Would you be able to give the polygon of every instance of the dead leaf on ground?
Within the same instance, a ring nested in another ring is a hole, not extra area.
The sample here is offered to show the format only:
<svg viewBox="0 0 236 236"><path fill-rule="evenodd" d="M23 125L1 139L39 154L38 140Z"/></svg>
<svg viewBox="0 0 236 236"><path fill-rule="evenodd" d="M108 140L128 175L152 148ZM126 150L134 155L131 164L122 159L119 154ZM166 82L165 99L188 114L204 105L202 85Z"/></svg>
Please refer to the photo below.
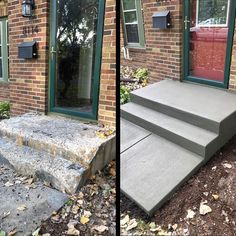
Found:
<svg viewBox="0 0 236 236"><path fill-rule="evenodd" d="M212 212L212 210L207 204L206 206L207 201L203 201L205 202L201 202L200 205L199 213L202 215L206 215L208 213Z"/></svg>
<svg viewBox="0 0 236 236"><path fill-rule="evenodd" d="M22 211L26 210L27 208L28 207L24 204L20 205L17 209L17 210Z"/></svg>
<svg viewBox="0 0 236 236"><path fill-rule="evenodd" d="M4 212L1 218L3 219L10 215L10 211L8 212Z"/></svg>
<svg viewBox="0 0 236 236"><path fill-rule="evenodd" d="M11 230L13 231L9 232L7 236L12 236L16 235L17 231L15 230Z"/></svg>
<svg viewBox="0 0 236 236"><path fill-rule="evenodd" d="M133 220L130 220L126 229L128 231L137 227L138 223L137 223L136 219L131 219Z"/></svg>
<svg viewBox="0 0 236 236"><path fill-rule="evenodd" d="M121 227L122 226L126 225L129 221L129 215L126 215L120 222Z"/></svg>
<svg viewBox="0 0 236 236"><path fill-rule="evenodd" d="M232 165L228 163L224 163L223 165L225 169L226 168L231 169L232 167Z"/></svg>
<svg viewBox="0 0 236 236"><path fill-rule="evenodd" d="M80 222L82 224L86 224L90 221L89 218L83 215L82 217L81 215Z"/></svg>
<svg viewBox="0 0 236 236"><path fill-rule="evenodd" d="M187 214L186 218L188 219L192 219L195 215L196 213L190 209L187 210Z"/></svg>
<svg viewBox="0 0 236 236"><path fill-rule="evenodd" d="M215 194L212 194L212 198L213 196L214 200L218 200L219 199L219 195Z"/></svg>
<svg viewBox="0 0 236 236"><path fill-rule="evenodd" d="M66 233L69 235L77 235L75 236L80 235L80 231L75 228L75 226L77 223L77 221L72 220L68 223L67 227L68 225L68 229Z"/></svg>
<svg viewBox="0 0 236 236"><path fill-rule="evenodd" d="M109 172L114 178L116 175L116 169L114 168L110 168Z"/></svg>
<svg viewBox="0 0 236 236"><path fill-rule="evenodd" d="M39 233L41 228L39 228L35 230L32 234L32 236L39 236Z"/></svg>
<svg viewBox="0 0 236 236"><path fill-rule="evenodd" d="M98 226L94 226L93 229L94 229L100 233L102 233L108 230L108 227L104 225L99 225L101 226L96 225Z"/></svg>

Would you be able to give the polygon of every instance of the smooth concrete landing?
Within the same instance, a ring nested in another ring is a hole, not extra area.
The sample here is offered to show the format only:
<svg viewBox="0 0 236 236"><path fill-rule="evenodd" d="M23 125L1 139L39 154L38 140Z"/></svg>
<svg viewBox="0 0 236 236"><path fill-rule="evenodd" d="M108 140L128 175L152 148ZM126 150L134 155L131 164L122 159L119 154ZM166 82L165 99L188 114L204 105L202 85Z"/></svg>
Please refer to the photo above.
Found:
<svg viewBox="0 0 236 236"><path fill-rule="evenodd" d="M158 136L152 134L152 135L144 139L123 153L121 155L121 191L133 200L150 215L165 201L170 198L176 189L197 170L203 161L203 158L189 151Z"/></svg>
<svg viewBox="0 0 236 236"><path fill-rule="evenodd" d="M182 83L178 81L168 80L163 80L163 81L153 84L141 89L132 92L135 96L142 97L151 101L168 105L169 107L173 107L180 110L200 116L217 122L221 122L224 119L231 114L236 111L236 95L222 90L205 86L194 84L186 83Z"/></svg>

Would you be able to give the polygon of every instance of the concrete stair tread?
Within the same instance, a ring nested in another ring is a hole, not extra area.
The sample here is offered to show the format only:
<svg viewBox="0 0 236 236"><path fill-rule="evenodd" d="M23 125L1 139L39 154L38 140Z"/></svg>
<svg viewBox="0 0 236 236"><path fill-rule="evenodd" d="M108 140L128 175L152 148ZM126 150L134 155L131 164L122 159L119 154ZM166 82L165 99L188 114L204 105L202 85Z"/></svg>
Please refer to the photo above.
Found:
<svg viewBox="0 0 236 236"><path fill-rule="evenodd" d="M214 140L218 137L218 134L212 132L193 125L180 120L170 116L164 114L143 106L141 105L130 102L126 104L121 107L121 113L124 111L132 115L132 117L138 117L150 123L170 132L178 135L186 139L196 143L204 147L205 147ZM135 119L131 119L133 120L131 121L135 123Z"/></svg>
<svg viewBox="0 0 236 236"><path fill-rule="evenodd" d="M236 110L236 95L222 90L194 84L186 83L181 83L178 81L169 80L165 80L158 83L153 84L141 89L135 91L131 94L140 97L159 103L163 104L167 106L200 116L219 123Z"/></svg>
<svg viewBox="0 0 236 236"><path fill-rule="evenodd" d="M121 119L120 122L120 127L121 145L121 153L123 152L146 137L152 133L124 119Z"/></svg>
<svg viewBox="0 0 236 236"><path fill-rule="evenodd" d="M25 115L1 121L0 130L0 136L6 136L11 139L14 140L23 145L31 147L38 150L44 150L53 155L59 155L67 159L85 166L89 166L99 151L110 142L114 142L115 135L111 135L106 138L102 138L97 135L97 132L102 131L102 128L97 125L61 117L27 114Z"/></svg>
<svg viewBox="0 0 236 236"><path fill-rule="evenodd" d="M14 142L6 138L0 137L0 163L7 164L15 169L19 173L25 175L32 176L36 176L40 179L48 182L54 187L62 192L66 192L71 194L76 192L79 187L84 183L84 177L86 174L86 169L78 164L74 164L74 163L59 156L54 157L46 152L36 150L26 146L19 146Z"/></svg>
<svg viewBox="0 0 236 236"><path fill-rule="evenodd" d="M150 215L166 201L171 197L175 190L191 176L200 166L203 162L204 159L198 155L191 152L167 140L156 135L152 134L136 144L121 154L121 191L134 201Z"/></svg>

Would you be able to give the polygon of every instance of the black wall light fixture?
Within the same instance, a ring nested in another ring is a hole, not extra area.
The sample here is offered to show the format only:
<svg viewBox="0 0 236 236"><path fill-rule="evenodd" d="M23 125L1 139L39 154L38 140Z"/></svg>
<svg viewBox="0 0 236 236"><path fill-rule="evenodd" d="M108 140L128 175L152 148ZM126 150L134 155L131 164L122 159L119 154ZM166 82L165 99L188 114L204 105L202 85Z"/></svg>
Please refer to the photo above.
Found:
<svg viewBox="0 0 236 236"><path fill-rule="evenodd" d="M34 12L35 6L35 1L33 0L23 0L22 5L22 16L25 17L32 17Z"/></svg>

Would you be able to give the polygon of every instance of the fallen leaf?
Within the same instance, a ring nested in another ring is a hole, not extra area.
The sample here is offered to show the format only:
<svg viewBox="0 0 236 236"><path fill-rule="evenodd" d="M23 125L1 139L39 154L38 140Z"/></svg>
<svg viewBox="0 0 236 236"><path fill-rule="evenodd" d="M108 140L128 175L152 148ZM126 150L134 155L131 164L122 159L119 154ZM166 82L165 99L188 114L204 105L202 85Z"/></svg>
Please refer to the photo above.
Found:
<svg viewBox="0 0 236 236"><path fill-rule="evenodd" d="M17 232L18 231L14 230L10 232L9 232L7 236L14 236Z"/></svg>
<svg viewBox="0 0 236 236"><path fill-rule="evenodd" d="M42 234L42 236L50 236L52 234L48 233L44 233L46 234Z"/></svg>
<svg viewBox="0 0 236 236"><path fill-rule="evenodd" d="M9 181L4 184L6 187L10 187L15 185L11 182Z"/></svg>
<svg viewBox="0 0 236 236"><path fill-rule="evenodd" d="M85 224L89 222L89 218L83 215L82 217L81 215L80 222L81 224Z"/></svg>
<svg viewBox="0 0 236 236"><path fill-rule="evenodd" d="M215 194L212 194L212 198L213 196L214 200L218 200L219 199L219 195Z"/></svg>
<svg viewBox="0 0 236 236"><path fill-rule="evenodd" d="M128 226L126 229L128 231L137 227L137 225L138 225L136 220L134 219L133 219L129 221Z"/></svg>
<svg viewBox="0 0 236 236"><path fill-rule="evenodd" d="M199 213L202 215L206 215L208 213L212 212L212 209L207 205L205 204L208 202L201 202L200 205Z"/></svg>
<svg viewBox="0 0 236 236"><path fill-rule="evenodd" d="M109 172L114 178L116 176L116 172L115 168L110 168Z"/></svg>
<svg viewBox="0 0 236 236"><path fill-rule="evenodd" d="M72 210L71 210L73 214L77 214L80 208L78 205L74 205L72 208Z"/></svg>
<svg viewBox="0 0 236 236"><path fill-rule="evenodd" d="M175 231L177 229L178 225L177 224L173 224L175 225L172 225L172 229Z"/></svg>
<svg viewBox="0 0 236 236"><path fill-rule="evenodd" d="M121 226L123 226L128 223L130 219L129 220L129 215L126 215L120 222Z"/></svg>
<svg viewBox="0 0 236 236"><path fill-rule="evenodd" d="M231 169L232 167L232 165L228 163L224 163L223 165L226 169L227 168Z"/></svg>
<svg viewBox="0 0 236 236"><path fill-rule="evenodd" d="M84 211L84 216L88 218L93 214L89 211Z"/></svg>
<svg viewBox="0 0 236 236"><path fill-rule="evenodd" d="M187 210L187 214L186 218L188 219L192 219L195 215L196 213L190 209Z"/></svg>
<svg viewBox="0 0 236 236"><path fill-rule="evenodd" d="M162 236L166 236L169 235L167 231L163 230L160 230L158 233L158 235Z"/></svg>
<svg viewBox="0 0 236 236"><path fill-rule="evenodd" d="M69 227L68 225L68 229L66 233L69 235L76 235L76 236L80 235L80 231L76 229L74 225L70 225Z"/></svg>
<svg viewBox="0 0 236 236"><path fill-rule="evenodd" d="M41 228L39 228L35 230L32 234L32 236L39 236L39 232Z"/></svg>
<svg viewBox="0 0 236 236"><path fill-rule="evenodd" d="M96 226L92 228L94 229L100 233L104 233L103 232L108 230L108 227L103 225L99 225L101 226Z"/></svg>
<svg viewBox="0 0 236 236"><path fill-rule="evenodd" d="M151 222L149 225L149 226L151 229L156 228L156 226L155 222Z"/></svg>
<svg viewBox="0 0 236 236"><path fill-rule="evenodd" d="M17 208L17 210L22 211L26 210L27 208L27 206L23 204L21 205Z"/></svg>

